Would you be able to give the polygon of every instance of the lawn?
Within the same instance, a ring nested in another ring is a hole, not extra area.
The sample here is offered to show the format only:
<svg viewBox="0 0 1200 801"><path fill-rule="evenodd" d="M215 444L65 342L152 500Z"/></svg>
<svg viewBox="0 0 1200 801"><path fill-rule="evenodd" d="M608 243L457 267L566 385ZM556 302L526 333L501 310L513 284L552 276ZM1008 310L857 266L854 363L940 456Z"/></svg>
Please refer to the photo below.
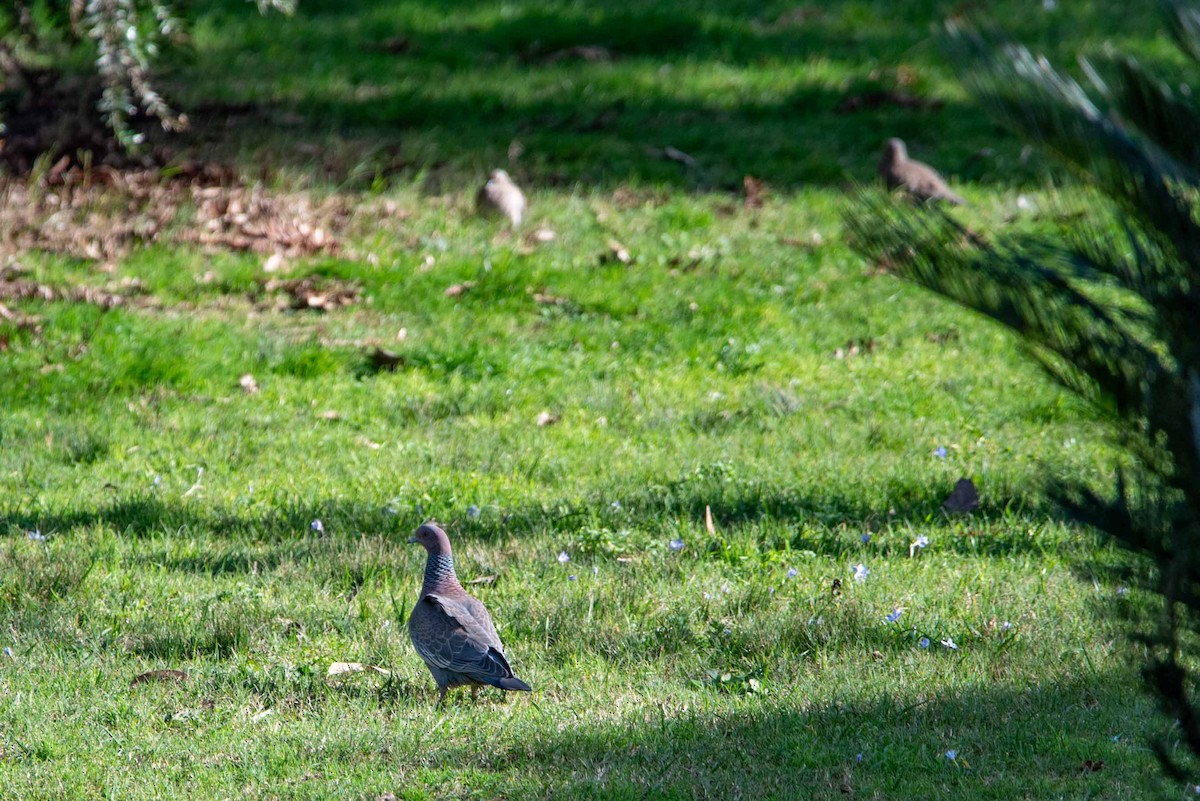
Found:
<svg viewBox="0 0 1200 801"><path fill-rule="evenodd" d="M1172 730L1142 690L1129 624L1152 611L1144 566L1093 533L1062 523L1039 489L1043 478L1070 474L1107 487L1117 460L1096 414L1042 376L1004 332L858 259L841 240L847 186L872 179L884 138L900 135L973 203L960 214L977 227L1052 233L1072 182L970 107L933 37L948 3L664 1L652 5L515 0L504 4L303 0L294 18L259 18L248 3L204 4L187 47L163 67L164 87L194 118L166 170L77 183L0 182L0 304L0 569L0 792L19 798L712 798L1135 798L1163 789L1151 745ZM444 707L403 626L419 587L424 553L406 538L431 516L448 528L462 579L490 607L516 673L535 688L531 695L456 692ZM1119 2L1005 2L989 5L1014 32L1060 60L1108 41L1172 66L1154 15ZM528 190L528 223L516 236L471 214L475 186L502 165ZM978 485L982 505L971 514L947 514L941 504L962 476ZM336 674L341 661L381 668Z"/></svg>

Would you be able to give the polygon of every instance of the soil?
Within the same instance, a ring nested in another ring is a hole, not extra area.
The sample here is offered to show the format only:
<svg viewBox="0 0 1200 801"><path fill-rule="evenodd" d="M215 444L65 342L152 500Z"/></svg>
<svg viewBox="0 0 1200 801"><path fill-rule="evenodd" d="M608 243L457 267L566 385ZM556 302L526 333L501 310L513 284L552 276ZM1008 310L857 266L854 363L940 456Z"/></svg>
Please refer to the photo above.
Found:
<svg viewBox="0 0 1200 801"><path fill-rule="evenodd" d="M120 169L145 168L163 163L154 153L131 154L122 147L100 117L96 107L102 92L94 79L64 75L54 70L31 70L23 76L29 85L27 92L10 88L11 82L0 95L0 114L5 126L0 149L0 170L15 176L25 176L47 164L60 175L73 167L87 168L102 165ZM135 119L133 124L140 125L148 121Z"/></svg>

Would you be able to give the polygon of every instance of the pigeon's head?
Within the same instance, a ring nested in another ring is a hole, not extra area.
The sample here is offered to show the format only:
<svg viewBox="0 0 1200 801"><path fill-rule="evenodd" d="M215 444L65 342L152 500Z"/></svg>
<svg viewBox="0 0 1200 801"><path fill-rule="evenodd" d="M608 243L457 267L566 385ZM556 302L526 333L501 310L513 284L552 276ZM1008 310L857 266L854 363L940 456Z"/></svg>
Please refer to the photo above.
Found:
<svg viewBox="0 0 1200 801"><path fill-rule="evenodd" d="M407 542L421 544L430 554L450 554L451 550L448 538L444 530L434 523L427 523L420 526Z"/></svg>
<svg viewBox="0 0 1200 801"><path fill-rule="evenodd" d="M489 177L491 181L503 184L511 184L512 182L510 177L506 171L502 169L496 169L490 172Z"/></svg>
<svg viewBox="0 0 1200 801"><path fill-rule="evenodd" d="M905 143L900 138L891 138L886 141L884 156L885 161L893 163L904 161L907 157L907 152Z"/></svg>

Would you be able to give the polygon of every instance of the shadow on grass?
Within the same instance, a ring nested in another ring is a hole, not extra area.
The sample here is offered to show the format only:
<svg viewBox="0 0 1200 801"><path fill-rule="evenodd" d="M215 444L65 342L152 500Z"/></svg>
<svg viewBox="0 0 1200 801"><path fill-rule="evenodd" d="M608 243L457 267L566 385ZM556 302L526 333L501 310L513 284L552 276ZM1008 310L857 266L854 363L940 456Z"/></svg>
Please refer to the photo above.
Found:
<svg viewBox="0 0 1200 801"><path fill-rule="evenodd" d="M177 72L178 94L197 111L197 143L228 140L243 155L377 188L398 176L424 176L428 189L462 185L507 160L511 142L519 141L525 155L509 169L532 186L580 182L600 187L643 181L700 189L737 189L748 173L779 187L870 179L886 136L908 137L915 155L935 159L944 170L963 179L1006 184L1034 177L1042 165L1020 163L1016 142L979 162L972 154L996 143L996 129L981 112L944 97L929 105L934 72L947 73L931 33L948 9L933 0L877 9L854 1L797 6L682 0L635 6L613 0L572 7L534 0L506 4L500 12L485 4L399 3L387 8L361 0L307 0L292 19L250 19L242 2L214 3L207 24L238 34L211 38L195 51L195 61ZM1030 17L1028 3L1012 3L1014 33L1063 61L1084 31L1096 38L1152 30L1148 15L1113 0ZM665 158L667 146L695 160Z"/></svg>
<svg viewBox="0 0 1200 801"><path fill-rule="evenodd" d="M856 543L860 534L900 526L958 526L966 535L977 529L989 529L1007 522L1044 522L1052 511L1025 500L991 499L970 516L952 516L940 510L945 487L898 488L883 510L830 493L810 494L803 488L779 487L766 482L730 478L719 463L665 483L651 483L637 493L621 492L622 503L616 511L608 499L549 502L490 512L473 519L465 510L430 510L400 501L368 502L291 500L265 509L241 510L142 494L117 498L99 506L69 510L0 509L0 532L40 531L53 537L102 526L125 536L142 537L214 535L216 540L277 542L308 536L317 527L337 538L381 535L406 536L427 519L437 519L456 537L492 543L534 534L573 534L598 525L608 528L658 528L667 523L703 525L709 511L725 530L766 529L797 534L790 547L853 532ZM181 569L190 565L211 573L242 572L252 566L243 556L228 553L207 561L181 561ZM993 553L1008 553L1007 547Z"/></svg>
<svg viewBox="0 0 1200 801"><path fill-rule="evenodd" d="M1026 687L982 687L906 701L892 697L798 705L766 695L735 710L715 711L667 702L628 713L615 722L566 725L498 752L442 747L439 761L507 772L511 762L530 760L549 798L801 798L952 797L987 799L1071 797L1134 797L1155 784L1156 764L1144 744L1157 722L1147 698L1129 691L1127 677L1099 675Z"/></svg>
<svg viewBox="0 0 1200 801"><path fill-rule="evenodd" d="M1035 500L993 498L972 515L947 515L940 506L949 486L899 486L889 488L887 504L875 509L862 500L735 477L732 468L716 462L664 483L650 483L637 492L620 492L621 505L615 510L608 498L570 500L487 511L472 519L465 509L429 510L396 500L381 503L295 500L265 509L241 510L145 495L118 498L93 508L45 510L0 508L0 532L18 533L37 530L55 538L101 526L124 536L143 538L212 536L214 543L295 543L325 540L339 542L380 535L402 542L423 521L438 518L456 540L498 542L530 535L559 534L569 539L586 530L611 529L669 530L670 525L703 529L708 513L731 539L760 552L798 548L837 557L858 548L862 534L897 529L950 528L967 538L1007 527L1024 535L1031 525L1044 525L1054 513ZM208 574L240 573L278 565L279 554L252 554L237 550L173 558L168 568ZM1031 536L993 537L961 548L991 556L1043 551L1045 547ZM713 541L725 542L724 535L716 534ZM313 534L319 520L320 536Z"/></svg>

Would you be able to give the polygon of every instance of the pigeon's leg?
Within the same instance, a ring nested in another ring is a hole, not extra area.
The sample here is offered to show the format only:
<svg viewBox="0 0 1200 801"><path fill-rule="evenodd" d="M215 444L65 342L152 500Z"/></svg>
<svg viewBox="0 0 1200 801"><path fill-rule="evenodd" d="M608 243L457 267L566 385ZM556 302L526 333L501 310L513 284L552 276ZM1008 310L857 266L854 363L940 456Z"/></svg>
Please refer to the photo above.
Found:
<svg viewBox="0 0 1200 801"><path fill-rule="evenodd" d="M448 690L448 686L439 686L439 697L437 702L435 706L435 710L440 708L443 704L447 695Z"/></svg>

